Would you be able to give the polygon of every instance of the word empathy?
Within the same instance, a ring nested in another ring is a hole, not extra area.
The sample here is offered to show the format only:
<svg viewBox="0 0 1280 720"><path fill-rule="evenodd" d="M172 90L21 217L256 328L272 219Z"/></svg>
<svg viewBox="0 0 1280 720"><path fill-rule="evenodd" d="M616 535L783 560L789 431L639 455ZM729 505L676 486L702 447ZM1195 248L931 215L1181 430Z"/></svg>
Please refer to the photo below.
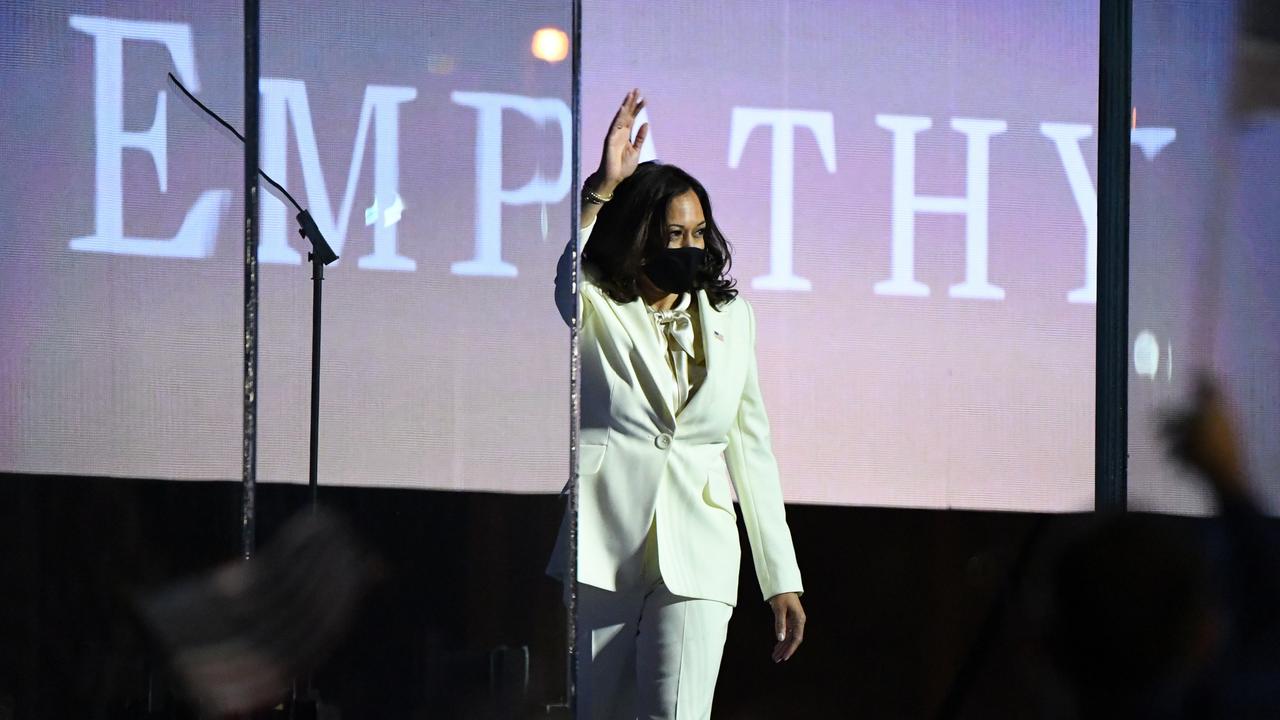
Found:
<svg viewBox="0 0 1280 720"><path fill-rule="evenodd" d="M124 234L123 152L129 148L147 153L155 164L161 193L167 191L167 94L159 91L151 128L141 131L125 131L123 49L125 41L160 44L167 50L182 81L194 91L199 91L191 25L72 15L70 26L94 39L95 226L93 234L69 241L74 251L175 258L204 258L212 253L221 218L230 202L230 189L207 189L188 210L175 236L164 238L129 237ZM369 85L365 88L343 195L335 207L327 188L304 81L263 76L260 80L261 169L287 186L288 131L291 120L306 201L316 222L337 253L343 254L368 144L372 144L374 201L364 211L365 225L373 228L372 251L357 258L358 267L371 270L415 271L417 262L399 252L397 229L407 208L399 188L400 108L418 97L416 87ZM505 206L559 203L570 191L572 117L563 99L500 93L452 91L451 102L475 110L475 232L472 258L451 262L450 273L465 276L516 277L517 267L503 259L502 211ZM890 134L892 161L889 277L873 285L876 295L924 297L932 288L915 278L916 215L951 214L965 217L964 279L948 287L951 298L1003 300L1005 291L988 278L989 150L992 139L1008 130L1004 120L951 118L950 128L966 138L965 194L956 196L927 195L916 192L916 138L934 125L928 116L879 114L874 122ZM792 292L812 291L812 282L798 273L794 265L793 212L796 141L803 131L813 137L827 173L836 173L834 118L831 112L770 108L736 107L731 110L728 168L739 168L749 138L757 129L771 134L769 272L751 280L754 288ZM1094 133L1089 124L1043 122L1038 130L1055 147L1085 229L1082 284L1065 295L1071 303L1095 303L1097 251L1096 191L1080 144ZM561 167L554 179L538 173L517 189L503 187L504 115L515 113L543 127L553 123L560 133ZM271 194L263 194L259 263L300 264L303 260L288 230L286 206ZM1134 128L1131 139L1149 161L1177 137L1174 128Z"/></svg>

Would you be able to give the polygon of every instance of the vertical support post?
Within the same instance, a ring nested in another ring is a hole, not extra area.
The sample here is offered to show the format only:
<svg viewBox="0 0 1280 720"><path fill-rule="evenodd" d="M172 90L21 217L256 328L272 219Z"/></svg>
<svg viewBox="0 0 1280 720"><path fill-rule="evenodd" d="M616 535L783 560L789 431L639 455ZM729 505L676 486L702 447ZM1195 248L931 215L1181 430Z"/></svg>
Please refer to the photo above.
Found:
<svg viewBox="0 0 1280 720"><path fill-rule="evenodd" d="M258 298L258 175L260 150L259 141L259 49L260 33L259 0L243 0L244 72L243 78L245 143L244 150L244 285L242 487L240 522L241 554L246 559L253 557L256 540L256 466Z"/></svg>
<svg viewBox="0 0 1280 720"><path fill-rule="evenodd" d="M577 684L580 649L577 644L578 578L578 460L581 405L579 336L581 317L576 313L570 331L570 386L569 471L570 475L568 553L569 566L565 575L568 590L567 617L568 651L566 696L572 717L577 717ZM575 249L570 280L576 309L582 306L577 300L580 290L579 225L581 198L581 136L582 0L572 0L571 57L571 114L572 120L571 159L572 163L570 205L571 235Z"/></svg>
<svg viewBox="0 0 1280 720"><path fill-rule="evenodd" d="M1100 13L1098 185L1098 285L1096 315L1095 456L1095 508L1100 511L1125 511L1127 504L1127 419L1129 222L1132 47L1132 0L1101 0Z"/></svg>

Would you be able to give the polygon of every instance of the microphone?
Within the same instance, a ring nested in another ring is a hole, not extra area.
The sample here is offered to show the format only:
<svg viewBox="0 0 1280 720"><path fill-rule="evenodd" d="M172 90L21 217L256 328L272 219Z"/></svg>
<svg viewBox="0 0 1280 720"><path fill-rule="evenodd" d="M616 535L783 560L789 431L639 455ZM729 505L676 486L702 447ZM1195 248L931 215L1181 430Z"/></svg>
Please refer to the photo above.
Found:
<svg viewBox="0 0 1280 720"><path fill-rule="evenodd" d="M314 253L322 264L327 265L337 260L338 256L332 249L326 241L308 210L303 210L295 217L300 225L299 234L311 241Z"/></svg>

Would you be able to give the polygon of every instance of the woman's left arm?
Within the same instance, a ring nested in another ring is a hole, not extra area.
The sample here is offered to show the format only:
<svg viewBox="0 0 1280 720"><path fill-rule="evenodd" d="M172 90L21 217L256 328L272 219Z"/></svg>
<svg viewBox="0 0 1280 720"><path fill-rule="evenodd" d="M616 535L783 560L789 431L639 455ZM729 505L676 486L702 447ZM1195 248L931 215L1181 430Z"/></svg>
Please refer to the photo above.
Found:
<svg viewBox="0 0 1280 720"><path fill-rule="evenodd" d="M803 638L804 613L799 598L803 588L790 532L786 519L777 463L771 448L769 423L759 385L756 356L756 325L754 313L747 303L750 325L750 353L748 374L737 416L730 431L725 456L740 503L762 593L774 610L776 647L773 654L775 661L789 658Z"/></svg>

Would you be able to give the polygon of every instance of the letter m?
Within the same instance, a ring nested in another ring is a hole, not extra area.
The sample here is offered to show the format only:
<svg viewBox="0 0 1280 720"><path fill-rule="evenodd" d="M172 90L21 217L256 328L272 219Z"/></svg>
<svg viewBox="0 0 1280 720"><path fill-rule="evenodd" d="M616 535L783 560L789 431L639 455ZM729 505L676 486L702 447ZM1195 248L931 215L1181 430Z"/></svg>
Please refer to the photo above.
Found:
<svg viewBox="0 0 1280 720"><path fill-rule="evenodd" d="M365 225L375 225L373 252L358 258L359 268L410 271L417 269L415 261L398 253L396 227L404 205L398 194L398 145L399 105L416 98L417 90L411 87L368 85L365 90L344 192L335 215L328 191L317 145L305 84L301 81L275 78L262 78L259 85L262 98L261 121L262 169L287 188L287 119L291 117L293 121L305 189L305 203L321 231L335 251L341 254L346 240L371 124L374 130L374 196L365 214ZM262 203L262 230L259 259L263 263L300 264L300 254L288 244L291 238L284 203L264 193Z"/></svg>

